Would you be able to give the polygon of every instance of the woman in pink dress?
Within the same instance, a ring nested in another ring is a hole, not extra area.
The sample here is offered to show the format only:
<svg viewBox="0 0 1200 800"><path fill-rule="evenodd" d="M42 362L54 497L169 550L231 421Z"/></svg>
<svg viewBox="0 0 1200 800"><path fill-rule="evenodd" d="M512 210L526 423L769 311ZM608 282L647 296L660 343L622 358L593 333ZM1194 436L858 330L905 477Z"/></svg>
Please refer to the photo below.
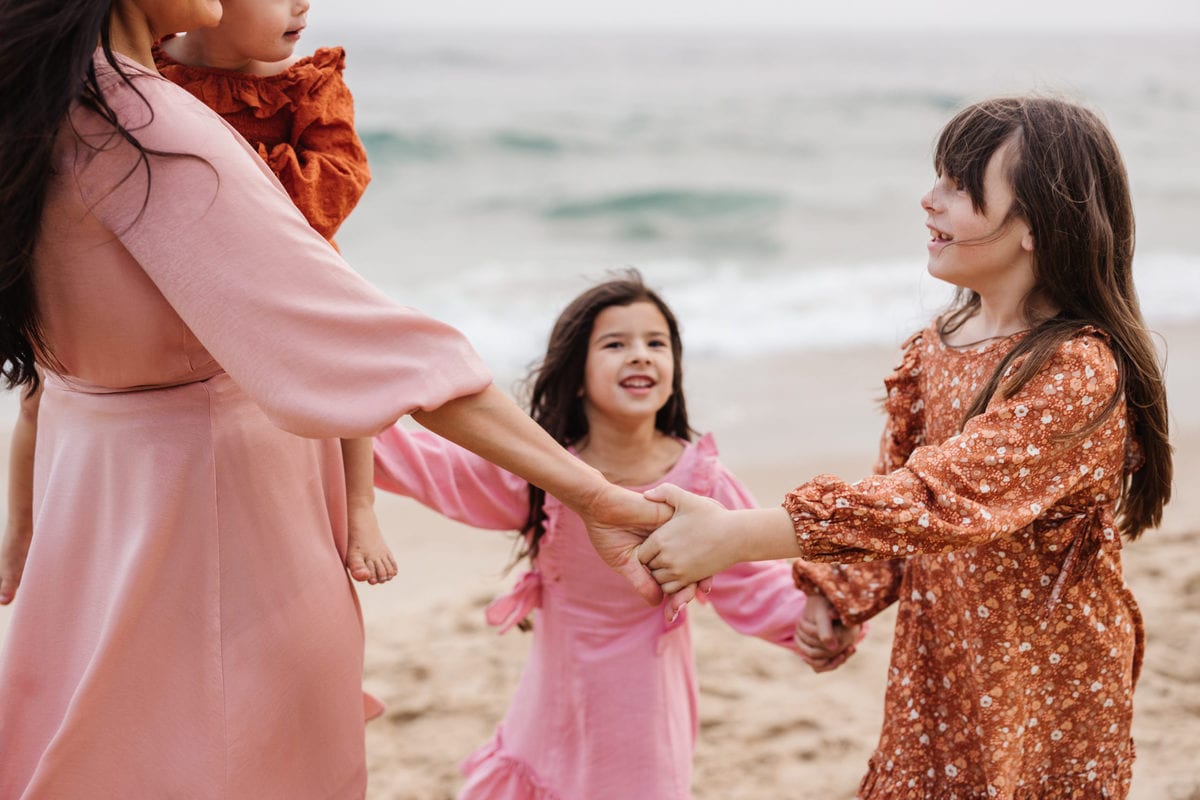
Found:
<svg viewBox="0 0 1200 800"><path fill-rule="evenodd" d="M649 607L591 550L581 518L526 481L435 435L393 427L376 438L376 482L380 488L412 497L454 519L483 528L523 531L532 567L511 592L488 607L488 619L503 631L533 613L532 648L516 693L494 739L467 759L460 800L554 800L558 799L685 800L691 796L692 761L698 726L698 695L687 610L668 621L663 609ZM668 481L736 509L755 506L749 492L719 461L712 436L692 439L683 393L682 346L676 319L664 302L633 272L585 291L563 311L553 330L545 359L533 376L533 417L584 462L600 469L610 480L641 490ZM715 609L735 630L794 650L794 628L804 608L805 596L795 588L789 563L738 564L714 577L710 598Z"/></svg>
<svg viewBox="0 0 1200 800"><path fill-rule="evenodd" d="M357 276L305 220L262 160L219 116L155 72L150 46L165 33L215 24L222 10L217 0L5 0L0 5L0 278L0 357L10 384L28 388L44 373L34 490L34 535L0 661L0 798L363 798L366 781L361 683L363 635L354 592L343 565L346 503L338 438L372 436L409 411L430 428L544 487L587 518L603 555L657 600L645 571L627 558L640 537L619 527L647 529L658 521L659 507L617 486L561 449L498 390L466 341L453 329L391 302Z"/></svg>

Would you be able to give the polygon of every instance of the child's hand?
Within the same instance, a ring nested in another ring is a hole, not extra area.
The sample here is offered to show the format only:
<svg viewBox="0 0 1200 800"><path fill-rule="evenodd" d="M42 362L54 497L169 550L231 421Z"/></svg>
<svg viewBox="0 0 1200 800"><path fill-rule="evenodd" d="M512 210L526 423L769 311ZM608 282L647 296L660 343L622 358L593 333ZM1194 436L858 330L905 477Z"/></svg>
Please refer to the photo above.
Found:
<svg viewBox="0 0 1200 800"><path fill-rule="evenodd" d="M690 601L706 595L711 591L712 578L702 580L698 583L689 585L667 597L667 601L664 607L664 617L668 623L674 622L679 613Z"/></svg>
<svg viewBox="0 0 1200 800"><path fill-rule="evenodd" d="M833 606L822 595L809 595L806 600L805 608L796 626L795 641L801 657L817 673L834 670L847 660L856 650L856 645L863 637L862 625L847 626L841 623Z"/></svg>
<svg viewBox="0 0 1200 800"><path fill-rule="evenodd" d="M666 503L675 510L671 519L651 535L638 549L638 558L649 567L654 578L666 593L673 595L682 592L694 594L690 587L708 579L714 574L736 563L738 554L727 552L729 543L736 541L726 532L725 522L729 512L715 500L694 495L670 484L663 484L645 493L647 498Z"/></svg>
<svg viewBox="0 0 1200 800"><path fill-rule="evenodd" d="M396 576L399 567L384 539L373 509L370 505L351 504L348 521L348 535L346 565L354 579L372 584L384 583Z"/></svg>

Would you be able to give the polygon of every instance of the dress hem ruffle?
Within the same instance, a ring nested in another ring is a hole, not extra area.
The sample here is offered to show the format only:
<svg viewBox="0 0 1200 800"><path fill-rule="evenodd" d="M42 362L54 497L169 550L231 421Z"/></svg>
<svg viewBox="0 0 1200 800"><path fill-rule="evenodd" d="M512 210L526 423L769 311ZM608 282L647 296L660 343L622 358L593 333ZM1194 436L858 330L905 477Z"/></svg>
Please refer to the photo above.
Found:
<svg viewBox="0 0 1200 800"><path fill-rule="evenodd" d="M460 768L467 780L458 796L458 800L566 800L546 786L532 766L522 759L504 752L501 730L497 730L495 738L465 759Z"/></svg>
<svg viewBox="0 0 1200 800"><path fill-rule="evenodd" d="M1111 766L1107 771L1097 768L1089 772L1045 777L1035 785L1004 789L951 783L945 774L916 773L905 770L880 771L873 763L861 782L856 795L857 800L979 800L995 798L999 800L1123 800L1129 793L1132 767L1128 764Z"/></svg>

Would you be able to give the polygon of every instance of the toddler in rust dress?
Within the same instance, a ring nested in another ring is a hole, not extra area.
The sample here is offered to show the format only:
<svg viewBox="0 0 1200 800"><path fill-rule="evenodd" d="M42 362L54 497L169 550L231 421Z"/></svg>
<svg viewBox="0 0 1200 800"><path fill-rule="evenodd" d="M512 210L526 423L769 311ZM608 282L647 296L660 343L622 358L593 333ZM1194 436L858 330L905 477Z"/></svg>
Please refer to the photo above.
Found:
<svg viewBox="0 0 1200 800"><path fill-rule="evenodd" d="M220 25L196 30L184 36L166 38L153 52L159 71L217 112L259 152L313 228L333 244L333 236L359 201L370 179L366 151L355 129L353 98L343 78L346 57L343 48L319 48L310 56L299 58L293 53L306 23L309 0L226 0ZM392 579L398 567L382 536L373 508L371 441L342 440L346 474L349 522L347 565L355 579L374 584Z"/></svg>

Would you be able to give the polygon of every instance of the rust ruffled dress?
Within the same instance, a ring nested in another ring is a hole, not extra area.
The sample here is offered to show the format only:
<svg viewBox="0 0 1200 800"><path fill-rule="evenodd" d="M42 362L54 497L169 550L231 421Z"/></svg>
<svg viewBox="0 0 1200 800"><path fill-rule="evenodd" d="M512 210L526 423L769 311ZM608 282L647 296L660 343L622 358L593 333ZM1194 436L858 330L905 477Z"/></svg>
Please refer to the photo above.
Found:
<svg viewBox="0 0 1200 800"><path fill-rule="evenodd" d="M343 79L346 58L343 48L322 48L275 76L258 76L229 70L185 65L171 58L159 47L153 49L159 73L181 86L228 121L264 159L314 229L331 242L339 227L357 204L370 180L366 151L355 130L353 98Z"/></svg>
<svg viewBox="0 0 1200 800"><path fill-rule="evenodd" d="M1081 438L1068 435L1095 419L1117 388L1117 368L1104 335L1087 331L1066 342L1021 390L1008 399L994 398L985 412L962 424L965 409L1017 338L1013 337L963 351L947 347L933 325L907 343L902 363L887 380L887 422L877 476L852 484L823 475L793 491L785 501L806 559L795 567L799 587L828 597L845 621L862 622L897 600L899 605L880 741L858 794L871 800L1121 798L1128 793L1134 750L1130 735L1132 696L1144 648L1140 612L1122 577L1121 540L1114 521L1115 499L1136 452L1122 400L1099 428Z"/></svg>

